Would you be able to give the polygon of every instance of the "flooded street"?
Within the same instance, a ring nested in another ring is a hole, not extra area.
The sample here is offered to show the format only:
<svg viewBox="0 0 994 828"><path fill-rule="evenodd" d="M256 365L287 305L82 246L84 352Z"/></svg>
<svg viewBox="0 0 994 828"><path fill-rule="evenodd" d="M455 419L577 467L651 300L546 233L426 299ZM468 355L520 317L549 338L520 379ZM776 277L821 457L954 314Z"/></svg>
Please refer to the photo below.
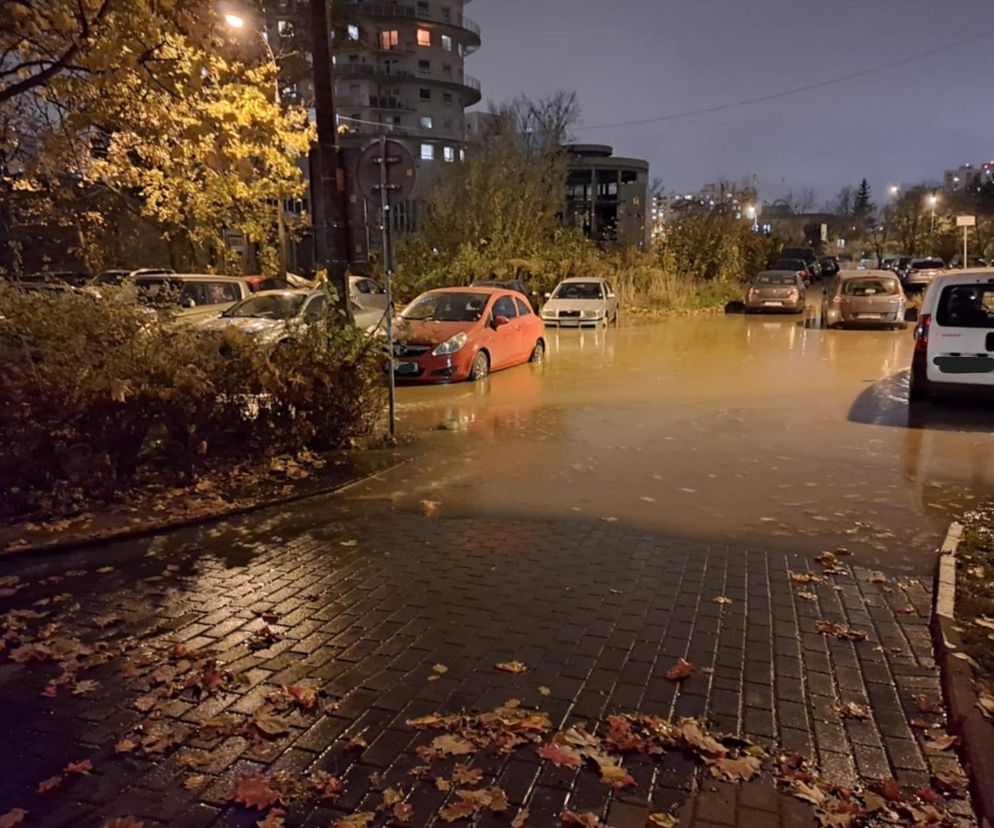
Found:
<svg viewBox="0 0 994 828"><path fill-rule="evenodd" d="M398 406L400 430L419 435L410 462L352 491L351 498L415 510L424 499L438 502L443 513L601 521L708 542L809 551L847 547L862 564L926 572L951 516L994 490L994 415L936 407L921 423L909 428L906 398L907 372L914 344L911 332L830 331L806 327L794 317L717 316L591 331L548 331L548 362L493 374L486 383L399 389Z"/></svg>

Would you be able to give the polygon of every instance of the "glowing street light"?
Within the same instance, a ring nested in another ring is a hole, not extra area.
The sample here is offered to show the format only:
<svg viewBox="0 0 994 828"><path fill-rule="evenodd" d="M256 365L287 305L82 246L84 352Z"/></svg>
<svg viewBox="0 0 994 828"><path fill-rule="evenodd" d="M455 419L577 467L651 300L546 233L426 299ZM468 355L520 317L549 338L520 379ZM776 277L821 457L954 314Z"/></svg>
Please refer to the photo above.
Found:
<svg viewBox="0 0 994 828"><path fill-rule="evenodd" d="M937 194L933 193L928 199L931 209L931 228L930 235L931 237L930 242L931 252L934 253L935 243L935 229L936 207L939 199Z"/></svg>
<svg viewBox="0 0 994 828"><path fill-rule="evenodd" d="M235 30L240 30L244 28L246 24L245 19L239 15L232 13L226 13L224 16L224 20L227 26Z"/></svg>
<svg viewBox="0 0 994 828"><path fill-rule="evenodd" d="M891 197L897 197L900 191L900 189L897 185L893 185L889 187L889 193Z"/></svg>

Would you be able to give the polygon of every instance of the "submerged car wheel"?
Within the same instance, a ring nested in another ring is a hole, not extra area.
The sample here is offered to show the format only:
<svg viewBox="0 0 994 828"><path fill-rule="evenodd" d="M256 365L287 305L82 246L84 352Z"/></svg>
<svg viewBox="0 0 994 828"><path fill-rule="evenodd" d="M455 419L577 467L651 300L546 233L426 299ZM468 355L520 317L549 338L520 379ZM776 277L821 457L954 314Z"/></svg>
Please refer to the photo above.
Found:
<svg viewBox="0 0 994 828"><path fill-rule="evenodd" d="M545 355L545 346L543 340L538 340L535 345L529 360L532 363L540 363L544 361Z"/></svg>
<svg viewBox="0 0 994 828"><path fill-rule="evenodd" d="M486 378L489 372L490 363L488 355L484 351L480 351L475 358L472 367L470 377L471 381L480 381Z"/></svg>

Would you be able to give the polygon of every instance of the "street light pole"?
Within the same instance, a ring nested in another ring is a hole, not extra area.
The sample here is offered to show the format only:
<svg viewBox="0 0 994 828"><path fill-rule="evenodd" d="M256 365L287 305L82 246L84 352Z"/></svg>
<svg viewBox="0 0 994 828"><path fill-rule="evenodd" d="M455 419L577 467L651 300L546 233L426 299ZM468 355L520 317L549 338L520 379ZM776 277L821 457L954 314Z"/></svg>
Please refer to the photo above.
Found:
<svg viewBox="0 0 994 828"><path fill-rule="evenodd" d="M935 194L930 196L931 216L930 243L930 255L934 255L935 251L935 228L936 206L938 198Z"/></svg>

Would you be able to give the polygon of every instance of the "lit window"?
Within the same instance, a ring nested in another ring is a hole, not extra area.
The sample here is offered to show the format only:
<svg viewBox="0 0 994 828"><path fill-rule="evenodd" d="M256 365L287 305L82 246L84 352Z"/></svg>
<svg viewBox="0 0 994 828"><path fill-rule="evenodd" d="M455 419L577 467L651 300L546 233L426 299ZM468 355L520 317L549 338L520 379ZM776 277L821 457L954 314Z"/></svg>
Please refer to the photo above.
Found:
<svg viewBox="0 0 994 828"><path fill-rule="evenodd" d="M466 159L466 153L465 149L460 149L459 154L461 163L462 161L463 163Z"/></svg>
<svg viewBox="0 0 994 828"><path fill-rule="evenodd" d="M433 118L430 116L422 116L420 119L420 125L422 129L431 130L433 127Z"/></svg>
<svg viewBox="0 0 994 828"><path fill-rule="evenodd" d="M434 145L430 144L421 144L421 160L429 161L434 160L435 154L434 149Z"/></svg>
<svg viewBox="0 0 994 828"><path fill-rule="evenodd" d="M443 50L451 52L453 48L453 42L451 37L447 35L441 35L441 45Z"/></svg>
<svg viewBox="0 0 994 828"><path fill-rule="evenodd" d="M419 47L431 47L431 34L430 30L418 28L417 33L417 42Z"/></svg>
<svg viewBox="0 0 994 828"><path fill-rule="evenodd" d="M384 30L379 33L379 44L381 49L389 49L396 48L399 44L399 32L396 30Z"/></svg>
<svg viewBox="0 0 994 828"><path fill-rule="evenodd" d="M277 25L278 33L284 37L292 37L294 33L294 29L293 22L288 20L278 20Z"/></svg>
<svg viewBox="0 0 994 828"><path fill-rule="evenodd" d="M358 25L349 25L347 28L347 36L349 40L354 41L358 41L360 36L360 31Z"/></svg>
<svg viewBox="0 0 994 828"><path fill-rule="evenodd" d="M453 147L445 146L443 152L444 160L450 163L455 161L455 151Z"/></svg>

